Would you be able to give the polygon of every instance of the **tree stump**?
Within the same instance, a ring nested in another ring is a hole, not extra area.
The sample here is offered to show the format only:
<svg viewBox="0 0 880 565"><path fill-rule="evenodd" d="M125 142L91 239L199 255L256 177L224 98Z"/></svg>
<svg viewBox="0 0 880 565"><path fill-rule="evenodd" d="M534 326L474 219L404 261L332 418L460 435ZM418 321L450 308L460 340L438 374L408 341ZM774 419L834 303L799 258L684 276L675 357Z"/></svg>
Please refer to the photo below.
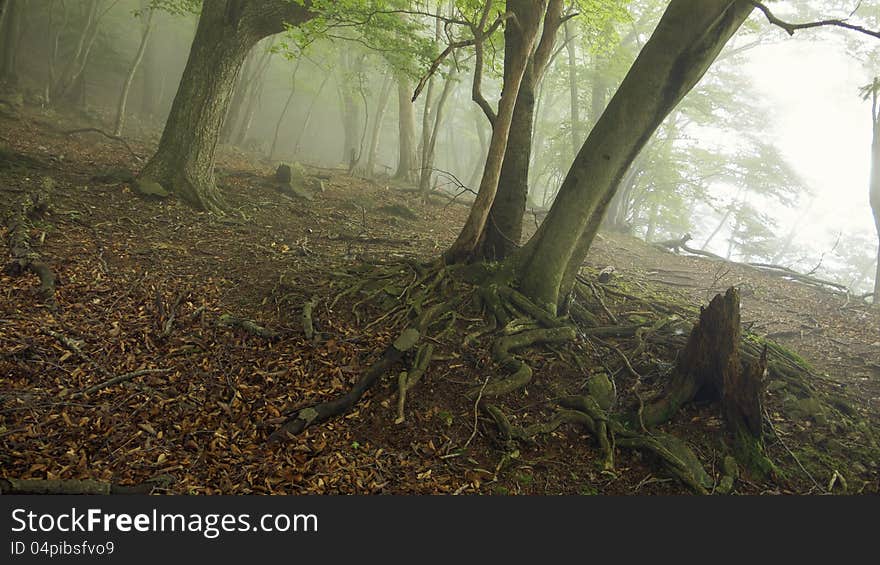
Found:
<svg viewBox="0 0 880 565"><path fill-rule="evenodd" d="M646 425L656 425L670 419L681 406L693 400L720 401L726 424L733 437L738 458L749 467L763 472L772 471L772 466L763 455L762 403L767 359L765 350L756 364L742 364L739 350L741 338L739 293L735 288L729 288L724 296L717 294L706 308L702 308L699 321L694 327L685 346L679 354L676 370L668 391L662 399L646 408L642 419Z"/></svg>

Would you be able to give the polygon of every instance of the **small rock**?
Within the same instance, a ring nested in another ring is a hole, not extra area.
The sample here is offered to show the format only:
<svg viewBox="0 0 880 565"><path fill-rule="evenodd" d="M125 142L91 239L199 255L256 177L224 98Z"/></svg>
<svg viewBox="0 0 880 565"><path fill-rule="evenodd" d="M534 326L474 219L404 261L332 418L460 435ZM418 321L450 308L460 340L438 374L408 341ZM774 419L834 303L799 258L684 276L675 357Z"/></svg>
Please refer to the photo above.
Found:
<svg viewBox="0 0 880 565"><path fill-rule="evenodd" d="M610 409L615 400L615 393L613 385L606 373L597 373L591 377L587 384L589 395L594 398L599 406L606 411Z"/></svg>
<svg viewBox="0 0 880 565"><path fill-rule="evenodd" d="M146 196L158 198L165 198L171 194L158 183L149 179L137 179L134 183L135 190L140 194Z"/></svg>

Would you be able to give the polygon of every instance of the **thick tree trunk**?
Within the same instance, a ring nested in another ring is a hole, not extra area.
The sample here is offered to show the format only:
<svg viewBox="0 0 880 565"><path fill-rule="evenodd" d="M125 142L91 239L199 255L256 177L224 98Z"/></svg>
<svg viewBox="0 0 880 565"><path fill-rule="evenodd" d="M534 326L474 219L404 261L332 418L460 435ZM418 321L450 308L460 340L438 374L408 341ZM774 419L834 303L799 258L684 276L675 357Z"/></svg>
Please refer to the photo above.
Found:
<svg viewBox="0 0 880 565"><path fill-rule="evenodd" d="M444 255L446 262L459 262L473 257L477 251L477 247L482 236L496 195L516 103L523 78L530 60L542 17L546 11L546 5L542 2L523 0L507 0L507 9L516 15L516 24L521 32L520 48L510 52L505 51L505 82L499 103L497 115L493 122L493 129L485 166L476 198L465 224L457 239ZM478 51L476 72L481 72L480 66L482 61ZM475 86L475 94L479 92L478 80Z"/></svg>
<svg viewBox="0 0 880 565"><path fill-rule="evenodd" d="M147 10L143 33L139 47L135 57L130 67L123 86L117 108L117 112L114 129L114 135L121 136L124 127L126 106L128 97L134 77L140 65L146 50L153 23L154 9L148 8Z"/></svg>
<svg viewBox="0 0 880 565"><path fill-rule="evenodd" d="M281 0L228 0L205 2L187 64L157 151L143 169L141 177L157 182L195 207L221 213L223 206L214 178L215 151L236 78L247 54L260 39L283 31L285 22L296 25L313 17L308 0L302 5Z"/></svg>
<svg viewBox="0 0 880 565"><path fill-rule="evenodd" d="M231 143L245 105L250 88L252 76L256 66L257 51L253 49L247 54L241 70L235 80L232 95L222 127L220 137L220 142L224 144Z"/></svg>
<svg viewBox="0 0 880 565"><path fill-rule="evenodd" d="M398 126L399 140L398 163L395 179L410 182L416 180L418 170L416 140L416 128L415 107L412 98L413 88L409 82L404 79L398 79L398 110L399 122Z"/></svg>
<svg viewBox="0 0 880 565"><path fill-rule="evenodd" d="M566 177L548 216L530 242L516 257L520 290L541 306L554 313L568 291L590 247L608 206L624 174L662 121L701 78L728 40L752 11L753 5L745 0L672 0L651 38L642 50L626 77L582 147Z"/></svg>

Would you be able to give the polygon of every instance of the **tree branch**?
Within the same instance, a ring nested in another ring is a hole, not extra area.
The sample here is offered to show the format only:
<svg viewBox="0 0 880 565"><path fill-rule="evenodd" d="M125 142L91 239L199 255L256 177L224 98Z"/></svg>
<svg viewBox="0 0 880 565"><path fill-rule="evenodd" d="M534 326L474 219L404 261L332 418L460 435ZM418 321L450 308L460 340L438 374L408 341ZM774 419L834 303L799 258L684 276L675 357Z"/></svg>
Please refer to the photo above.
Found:
<svg viewBox="0 0 880 565"><path fill-rule="evenodd" d="M839 27L865 34L880 39L880 32L872 30L856 25L847 23L844 19L828 19L819 21L800 23L791 23L783 21L773 14L769 8L761 2L754 0L747 0L762 12L770 23L783 29L790 35L794 35L795 31L802 29L807 29L819 27Z"/></svg>

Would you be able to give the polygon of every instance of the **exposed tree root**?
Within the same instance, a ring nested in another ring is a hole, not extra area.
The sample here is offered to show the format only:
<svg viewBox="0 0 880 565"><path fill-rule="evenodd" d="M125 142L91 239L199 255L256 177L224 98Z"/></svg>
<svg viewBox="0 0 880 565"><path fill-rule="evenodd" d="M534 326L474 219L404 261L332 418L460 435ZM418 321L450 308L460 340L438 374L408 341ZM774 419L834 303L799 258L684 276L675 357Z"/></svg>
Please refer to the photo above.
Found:
<svg viewBox="0 0 880 565"><path fill-rule="evenodd" d="M492 353L494 360L513 373L509 376L488 384L483 391L483 397L495 397L513 392L525 386L532 379L532 371L528 364L513 356L509 351L543 343L559 343L575 340L575 329L570 326L561 326L554 328L545 328L525 331L497 339L493 346ZM475 388L468 392L468 397L474 399L480 390Z"/></svg>
<svg viewBox="0 0 880 565"><path fill-rule="evenodd" d="M59 308L55 295L56 276L52 269L42 260L39 254L34 250L31 242L30 233L33 226L30 220L43 214L49 209L48 196L40 192L28 195L14 206L9 212L5 221L8 231L8 244L12 260L5 266L5 272L13 276L19 276L26 271L31 271L39 277L40 281L39 296L49 310L58 312Z"/></svg>
<svg viewBox="0 0 880 565"><path fill-rule="evenodd" d="M432 344L425 344L418 349L411 370L400 374L398 382L398 416L394 423L399 424L405 422L405 403L407 391L416 385L427 369L432 357L434 348Z"/></svg>
<svg viewBox="0 0 880 565"><path fill-rule="evenodd" d="M361 378L349 392L333 400L309 406L295 410L281 426L269 436L269 442L278 442L286 440L300 433L308 427L325 421L342 414L349 410L377 380L403 358L404 354L415 346L419 340L421 334L414 328L405 329L394 343L385 350L381 357Z"/></svg>
<svg viewBox="0 0 880 565"><path fill-rule="evenodd" d="M315 331L312 316L312 312L317 302L317 298L312 298L304 304L303 308L302 317L301 317L303 329L306 339L311 340L315 337Z"/></svg>

